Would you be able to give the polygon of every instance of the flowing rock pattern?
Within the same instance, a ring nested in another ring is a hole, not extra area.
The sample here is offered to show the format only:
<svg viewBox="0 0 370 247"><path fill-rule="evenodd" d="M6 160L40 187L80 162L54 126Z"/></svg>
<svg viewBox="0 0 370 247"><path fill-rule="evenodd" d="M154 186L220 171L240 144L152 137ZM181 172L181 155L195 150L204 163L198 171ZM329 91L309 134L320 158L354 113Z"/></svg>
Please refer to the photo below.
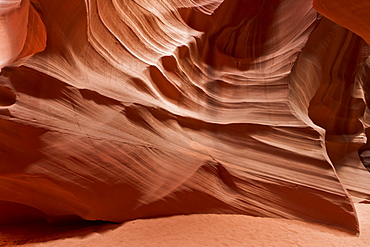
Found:
<svg viewBox="0 0 370 247"><path fill-rule="evenodd" d="M4 224L27 218L45 218L51 221L70 219L76 216L89 220L102 220L118 222L139 218L196 213L234 213L305 220L339 226L356 233L360 230L352 201L370 198L370 176L361 162L358 152L360 147L365 164L367 150L366 139L369 66L366 62L368 46L359 36L318 14L309 0L272 0L268 1L242 0L83 0L25 1L0 1L2 23L1 30L1 46L3 67L0 88L0 206L2 210L0 222ZM12 29L18 22L21 28Z"/></svg>
<svg viewBox="0 0 370 247"><path fill-rule="evenodd" d="M46 35L45 28L39 16L35 10L30 4L29 0L4 0L0 2L0 47L0 68L1 68L7 65L14 65L22 59L45 49Z"/></svg>

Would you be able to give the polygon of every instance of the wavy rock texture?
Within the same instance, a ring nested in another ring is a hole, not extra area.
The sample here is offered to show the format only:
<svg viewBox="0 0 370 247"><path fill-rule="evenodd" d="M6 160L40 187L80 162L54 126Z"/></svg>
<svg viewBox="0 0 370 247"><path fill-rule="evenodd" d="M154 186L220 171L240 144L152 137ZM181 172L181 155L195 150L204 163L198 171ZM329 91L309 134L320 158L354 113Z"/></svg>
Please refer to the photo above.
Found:
<svg viewBox="0 0 370 247"><path fill-rule="evenodd" d="M4 0L0 2L0 68L1 68L7 65L15 65L16 63L20 64L23 58L30 56L37 52L44 50L46 41L46 31L39 15L31 5L29 0Z"/></svg>
<svg viewBox="0 0 370 247"><path fill-rule="evenodd" d="M335 23L319 16L308 0L239 1L233 0L163 0L159 1L137 0L56 0L52 1L40 0L31 4L24 0L15 11L20 15L6 17L26 20L27 10L37 19L16 32L2 30L2 38L17 35L28 38L18 44L11 39L8 45L18 51L23 47L34 47L26 54L36 54L18 66L6 66L1 77L0 101L0 204L3 224L26 219L45 218L51 221L70 219L76 216L89 220L102 220L118 222L139 218L192 213L234 213L305 220L339 226L358 233L358 222L352 201L370 198L370 177L357 152L361 148L362 158L366 164L366 139L369 65L366 61L368 47L360 37ZM47 44L43 52L30 41L43 41L43 24L47 31ZM21 56L11 51L4 59L3 66Z"/></svg>

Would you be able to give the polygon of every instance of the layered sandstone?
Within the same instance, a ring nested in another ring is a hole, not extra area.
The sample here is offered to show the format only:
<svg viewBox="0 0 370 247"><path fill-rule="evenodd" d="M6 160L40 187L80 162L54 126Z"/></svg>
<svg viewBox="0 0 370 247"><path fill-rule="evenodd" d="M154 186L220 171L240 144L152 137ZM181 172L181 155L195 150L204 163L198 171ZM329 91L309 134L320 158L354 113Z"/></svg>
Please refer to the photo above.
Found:
<svg viewBox="0 0 370 247"><path fill-rule="evenodd" d="M163 0L159 1L137 0L62 0L40 1L13 1L14 5L0 4L2 20L6 20L1 28L2 48L2 71L0 89L0 198L4 223L16 221L20 211L24 213L21 218L44 218L50 221L80 217L84 219L120 222L133 219L180 214L207 213L233 213L304 220L339 226L358 233L358 222L352 201L370 198L370 177L358 154L359 148L366 161L367 96L369 64L365 62L368 49L366 42L335 19L321 18L308 0L241 1L231 0ZM12 29L15 24L22 28Z"/></svg>

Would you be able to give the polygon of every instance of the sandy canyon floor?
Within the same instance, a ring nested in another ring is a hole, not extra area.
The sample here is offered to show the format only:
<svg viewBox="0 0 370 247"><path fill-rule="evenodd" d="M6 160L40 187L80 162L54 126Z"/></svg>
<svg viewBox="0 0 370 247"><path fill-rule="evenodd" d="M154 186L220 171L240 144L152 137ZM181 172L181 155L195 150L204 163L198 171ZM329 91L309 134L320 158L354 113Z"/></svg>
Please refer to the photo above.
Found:
<svg viewBox="0 0 370 247"><path fill-rule="evenodd" d="M239 215L197 215L177 216L153 219L144 219L132 221L122 224L77 225L69 226L53 226L42 224L38 224L11 226L1 226L0 231L0 246L55 247L64 246L72 247L97 246L138 246L142 247L169 246L270 246L333 246L338 247L343 246L347 247L352 246L360 247L370 246L370 204L355 204L360 221L361 233L357 237L337 229L321 225L291 220L254 217Z"/></svg>

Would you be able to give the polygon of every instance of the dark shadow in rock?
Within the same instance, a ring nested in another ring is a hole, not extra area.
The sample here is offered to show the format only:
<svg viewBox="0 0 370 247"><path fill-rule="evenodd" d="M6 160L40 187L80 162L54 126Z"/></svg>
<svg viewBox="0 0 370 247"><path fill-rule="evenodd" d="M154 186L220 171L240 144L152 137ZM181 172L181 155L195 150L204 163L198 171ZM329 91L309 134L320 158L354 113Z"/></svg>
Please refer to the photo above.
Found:
<svg viewBox="0 0 370 247"><path fill-rule="evenodd" d="M84 220L75 215L69 215L59 216L52 219L52 223L47 223L45 219L45 214L34 208L21 204L10 202L0 201L0 217L3 219L8 219L11 224L5 225L0 225L0 246L10 246L22 245L28 243L38 243L61 239L77 237L83 237L93 233L101 233L118 227L122 224L100 221L90 221Z"/></svg>
<svg viewBox="0 0 370 247"><path fill-rule="evenodd" d="M0 85L0 107L7 107L12 105L16 103L16 96L15 94L10 88Z"/></svg>
<svg viewBox="0 0 370 247"><path fill-rule="evenodd" d="M68 90L68 86L64 83L59 80L52 77L29 68L23 67L17 68L8 68L4 69L4 76L9 78L11 83L15 90L17 92L28 95L33 97L45 99L54 99L63 97L64 95L63 91Z"/></svg>

